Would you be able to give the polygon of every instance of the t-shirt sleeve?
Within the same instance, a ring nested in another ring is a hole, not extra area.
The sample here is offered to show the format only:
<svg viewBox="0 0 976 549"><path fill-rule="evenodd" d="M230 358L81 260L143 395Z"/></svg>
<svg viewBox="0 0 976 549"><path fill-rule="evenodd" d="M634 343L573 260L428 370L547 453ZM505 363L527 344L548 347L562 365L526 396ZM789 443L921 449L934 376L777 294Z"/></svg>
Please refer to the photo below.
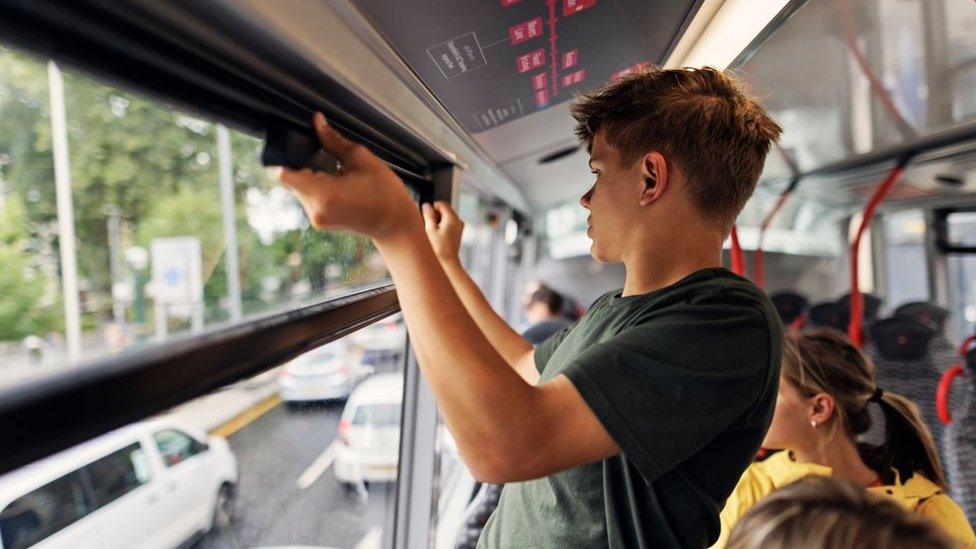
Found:
<svg viewBox="0 0 976 549"><path fill-rule="evenodd" d="M558 347L569 332L575 327L575 323L553 335L537 346L534 353L534 360L537 369L541 374L553 353Z"/></svg>
<svg viewBox="0 0 976 549"><path fill-rule="evenodd" d="M535 348L534 359L537 370L542 373L552 355L568 334L578 323L577 322L558 332L541 343ZM615 293L613 292L607 292L596 299L588 311L592 311L601 306Z"/></svg>
<svg viewBox="0 0 976 549"><path fill-rule="evenodd" d="M754 407L776 374L771 369L771 327L759 306L688 304L668 309L668 315L649 319L605 342L591 347L574 360L564 371L620 448L624 456L634 464L649 483L696 453Z"/></svg>

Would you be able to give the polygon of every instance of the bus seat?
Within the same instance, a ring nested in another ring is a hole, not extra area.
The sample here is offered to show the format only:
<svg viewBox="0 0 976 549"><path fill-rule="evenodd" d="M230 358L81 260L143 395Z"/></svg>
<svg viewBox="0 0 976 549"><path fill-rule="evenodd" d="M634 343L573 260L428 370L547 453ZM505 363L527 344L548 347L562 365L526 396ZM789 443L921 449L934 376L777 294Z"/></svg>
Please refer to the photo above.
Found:
<svg viewBox="0 0 976 549"><path fill-rule="evenodd" d="M809 305L809 301L803 296L799 294L791 292L778 292L770 296L771 303L772 302L784 325L788 326L792 324L796 318L802 315Z"/></svg>
<svg viewBox="0 0 976 549"><path fill-rule="evenodd" d="M864 320L866 324L872 322L877 318L883 303L882 299L870 293L862 293L863 301ZM841 297L837 303L849 310L850 304L850 294L848 293Z"/></svg>
<svg viewBox="0 0 976 549"><path fill-rule="evenodd" d="M805 325L813 327L831 328L846 333L849 321L849 311L848 307L835 302L827 302L814 305L809 308L806 314L808 321Z"/></svg>
<svg viewBox="0 0 976 549"><path fill-rule="evenodd" d="M943 331L950 311L944 307L932 303L921 301L905 303L897 307L894 312L894 316L899 317L913 318L931 325L939 332Z"/></svg>
<svg viewBox="0 0 976 549"><path fill-rule="evenodd" d="M976 524L976 348L972 348L965 357L965 374L959 377L953 385L949 402L951 409L952 422L945 427L942 439L943 453L946 458L944 463L953 498L963 507L970 524Z"/></svg>
<svg viewBox="0 0 976 549"><path fill-rule="evenodd" d="M938 417L935 399L942 372L949 365L936 365L930 346L937 332L931 325L909 318L891 317L874 322L869 329L869 340L865 350L875 364L877 385L883 389L903 395L913 401L919 407L925 422L936 441L942 440L943 426ZM945 453L940 446L941 459L945 462Z"/></svg>
<svg viewBox="0 0 976 549"><path fill-rule="evenodd" d="M910 318L893 317L876 321L870 328L871 341L879 354L885 358L894 360L911 361L923 358L928 351L929 345L936 335L936 329L929 324Z"/></svg>
<svg viewBox="0 0 976 549"><path fill-rule="evenodd" d="M936 334L930 345L930 351L933 356L934 362L939 370L943 372L956 362L957 352L956 346L951 343L945 333L945 326L950 311L946 308L929 302L918 301L903 304L894 310L894 316L899 317L913 318L933 326L936 330Z"/></svg>

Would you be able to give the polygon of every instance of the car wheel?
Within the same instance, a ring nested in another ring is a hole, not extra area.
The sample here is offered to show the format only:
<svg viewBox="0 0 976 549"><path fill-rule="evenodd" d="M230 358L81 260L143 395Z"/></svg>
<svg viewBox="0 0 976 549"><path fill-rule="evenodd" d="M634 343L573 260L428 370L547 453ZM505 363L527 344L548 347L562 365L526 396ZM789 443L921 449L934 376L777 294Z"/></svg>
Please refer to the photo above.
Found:
<svg viewBox="0 0 976 549"><path fill-rule="evenodd" d="M231 527L234 518L235 498L235 492L232 485L225 483L220 488L217 495L214 507L212 525L212 529L220 531L225 530Z"/></svg>

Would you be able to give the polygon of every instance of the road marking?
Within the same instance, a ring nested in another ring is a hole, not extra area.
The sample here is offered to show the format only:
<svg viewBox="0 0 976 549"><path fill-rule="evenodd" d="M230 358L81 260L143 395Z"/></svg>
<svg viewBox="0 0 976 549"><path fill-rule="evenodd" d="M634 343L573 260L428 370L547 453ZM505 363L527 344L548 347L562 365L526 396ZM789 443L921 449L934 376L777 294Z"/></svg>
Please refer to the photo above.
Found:
<svg viewBox="0 0 976 549"><path fill-rule="evenodd" d="M338 447L336 442L332 442L298 478L296 482L298 488L302 490L306 489L316 482L321 475L328 470L336 458Z"/></svg>
<svg viewBox="0 0 976 549"><path fill-rule="evenodd" d="M229 421L221 425L210 431L210 434L226 438L235 433L257 419L278 405L282 402L280 395L277 393L261 401L239 414Z"/></svg>
<svg viewBox="0 0 976 549"><path fill-rule="evenodd" d="M379 548L382 537L382 529L375 525L360 541L355 547L355 549L372 549Z"/></svg>

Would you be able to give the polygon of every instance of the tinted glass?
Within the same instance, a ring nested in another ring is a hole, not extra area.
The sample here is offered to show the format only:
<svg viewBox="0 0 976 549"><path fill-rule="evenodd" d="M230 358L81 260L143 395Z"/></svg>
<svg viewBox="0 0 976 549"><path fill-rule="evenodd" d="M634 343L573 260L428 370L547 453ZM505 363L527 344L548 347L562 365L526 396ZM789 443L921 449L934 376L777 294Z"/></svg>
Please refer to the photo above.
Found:
<svg viewBox="0 0 976 549"><path fill-rule="evenodd" d="M62 71L42 60L0 46L0 365L0 386L60 371L69 364L159 342L305 303L339 296L388 282L386 270L370 240L346 233L322 233L311 229L296 200L266 174L258 159L262 141L66 69ZM55 150L64 152L61 176L55 174ZM75 247L62 245L69 238Z"/></svg>
<svg viewBox="0 0 976 549"><path fill-rule="evenodd" d="M95 501L97 507L105 506L145 483L149 480L145 454L140 444L136 443L115 452L90 464L86 468L90 481Z"/></svg>
<svg viewBox="0 0 976 549"><path fill-rule="evenodd" d="M358 407L355 413L352 421L353 425L367 425L377 427L399 426L400 422L400 413L401 407L397 404L369 404Z"/></svg>
<svg viewBox="0 0 976 549"><path fill-rule="evenodd" d="M779 28L742 69L743 76L786 130L780 143L805 171L849 157L916 139L915 134L924 135L976 120L976 40L972 31L976 15L970 0L935 0L919 1L887 0L811 0ZM767 163L764 177L788 177L786 165L773 153Z"/></svg>
<svg viewBox="0 0 976 549"><path fill-rule="evenodd" d="M925 220L923 212L918 209L887 215L883 218L884 253L886 289L886 300L892 308L911 301L925 301L929 298L928 275L926 268L925 235Z"/></svg>
<svg viewBox="0 0 976 549"><path fill-rule="evenodd" d="M948 244L953 246L976 247L976 212L955 212L948 215L946 219Z"/></svg>
<svg viewBox="0 0 976 549"><path fill-rule="evenodd" d="M176 465L188 458L199 453L203 450L203 445L184 433L174 430L167 430L154 434L154 439L164 463L168 467Z"/></svg>
<svg viewBox="0 0 976 549"><path fill-rule="evenodd" d="M77 521L90 512L91 507L84 492L82 480L79 472L73 472L47 484L15 500L0 512L0 537L6 549L19 549L28 547L37 543Z"/></svg>
<svg viewBox="0 0 976 549"><path fill-rule="evenodd" d="M86 504L84 487L102 506L114 500L132 524L105 523L124 514L102 513L96 530L88 534L94 547L138 547L145 544L145 529L152 527L164 546L176 547L185 542L180 533L192 513L202 524L217 513L218 494L227 495L228 526L219 525L194 546L209 549L298 546L351 548L384 546L392 532L398 475L402 387L397 384L369 382L379 376L403 376L403 360L363 365L364 345L387 356L403 356L407 336L401 321L392 316L329 345L343 367L323 376L285 375L283 366L180 405L164 414L166 428L140 423L156 448L141 448L136 443L87 465L80 475L72 474L20 498L0 512L2 547L24 547L64 527L98 506ZM378 395L378 391L387 391L383 403L371 403L349 415L363 418L371 426L385 428L348 431L344 440L341 419L348 402ZM193 464L168 468L148 491L116 499L150 480L156 464L157 447L163 464ZM192 457L204 447L196 433L211 433L205 453ZM148 506L150 494L157 498Z"/></svg>

